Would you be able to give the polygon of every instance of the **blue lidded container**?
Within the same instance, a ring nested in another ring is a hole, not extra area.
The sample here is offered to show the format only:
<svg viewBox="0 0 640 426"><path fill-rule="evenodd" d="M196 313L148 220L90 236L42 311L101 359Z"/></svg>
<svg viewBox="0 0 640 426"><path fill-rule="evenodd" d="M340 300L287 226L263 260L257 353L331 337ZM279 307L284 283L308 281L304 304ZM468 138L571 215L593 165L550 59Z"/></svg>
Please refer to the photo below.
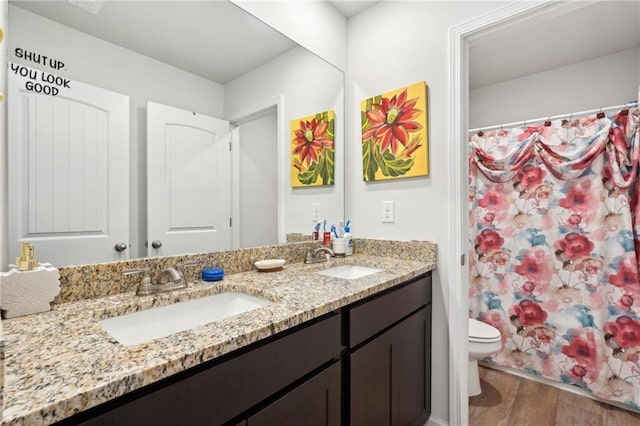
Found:
<svg viewBox="0 0 640 426"><path fill-rule="evenodd" d="M211 282L215 281L219 281L223 279L224 273L223 269L219 268L207 268L202 270L201 276L203 281Z"/></svg>

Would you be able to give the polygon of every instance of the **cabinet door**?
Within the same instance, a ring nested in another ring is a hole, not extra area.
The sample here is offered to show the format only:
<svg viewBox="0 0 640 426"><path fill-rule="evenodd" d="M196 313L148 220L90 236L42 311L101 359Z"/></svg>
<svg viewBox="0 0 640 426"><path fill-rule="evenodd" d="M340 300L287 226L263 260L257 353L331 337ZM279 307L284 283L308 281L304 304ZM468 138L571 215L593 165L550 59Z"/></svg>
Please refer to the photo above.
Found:
<svg viewBox="0 0 640 426"><path fill-rule="evenodd" d="M9 88L8 103L8 209L9 221L8 236L9 260L20 256L20 242L35 242L37 258L59 266L127 260L129 256L129 161L130 143L129 122L130 116L128 96L65 78L65 87L60 88L58 96L46 96L27 89L31 79L42 79L50 73L11 63L12 72L7 73ZM126 243L124 252L115 248L118 243ZM23 78L18 71L29 74Z"/></svg>
<svg viewBox="0 0 640 426"><path fill-rule="evenodd" d="M341 411L341 363L337 362L328 368L296 388L248 419L247 426L297 425L314 426L323 426L340 425Z"/></svg>
<svg viewBox="0 0 640 426"><path fill-rule="evenodd" d="M392 334L387 332L368 343L351 354L350 359L350 425L355 426L368 426L389 425L391 418L391 366Z"/></svg>
<svg viewBox="0 0 640 426"><path fill-rule="evenodd" d="M392 329L392 348L391 353L392 375L391 401L392 411L392 425L410 425L423 415L426 408L425 403L425 395L426 387L430 385L430 381L426 381L427 365L427 354L425 342L427 323L425 315L427 309L423 309L405 320Z"/></svg>
<svg viewBox="0 0 640 426"><path fill-rule="evenodd" d="M426 404L430 397L430 338L430 323L428 315L431 307L427 306L355 351L350 355L350 417L351 425L410 425L420 418L426 421L430 407Z"/></svg>

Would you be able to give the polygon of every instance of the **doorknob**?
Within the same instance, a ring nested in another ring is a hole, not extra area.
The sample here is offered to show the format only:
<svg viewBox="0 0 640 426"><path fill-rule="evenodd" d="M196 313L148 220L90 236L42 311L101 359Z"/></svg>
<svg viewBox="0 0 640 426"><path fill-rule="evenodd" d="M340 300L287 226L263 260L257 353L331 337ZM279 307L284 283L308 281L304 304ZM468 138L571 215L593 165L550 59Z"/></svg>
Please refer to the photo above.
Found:
<svg viewBox="0 0 640 426"><path fill-rule="evenodd" d="M153 240L151 244L154 249L157 249L161 247L162 245L162 241L158 240Z"/></svg>
<svg viewBox="0 0 640 426"><path fill-rule="evenodd" d="M126 250L128 246L127 245L126 243L122 242L117 242L114 247L117 252L122 252Z"/></svg>

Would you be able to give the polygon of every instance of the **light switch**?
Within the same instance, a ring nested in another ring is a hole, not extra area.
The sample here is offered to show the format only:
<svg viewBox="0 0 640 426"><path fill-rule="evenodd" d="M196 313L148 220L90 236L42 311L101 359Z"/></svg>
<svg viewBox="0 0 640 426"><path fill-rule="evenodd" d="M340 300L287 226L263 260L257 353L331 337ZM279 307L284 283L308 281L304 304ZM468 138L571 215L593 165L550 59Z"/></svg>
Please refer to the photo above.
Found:
<svg viewBox="0 0 640 426"><path fill-rule="evenodd" d="M321 219L321 204L319 203L313 203L312 206L312 219L315 223L316 222Z"/></svg>

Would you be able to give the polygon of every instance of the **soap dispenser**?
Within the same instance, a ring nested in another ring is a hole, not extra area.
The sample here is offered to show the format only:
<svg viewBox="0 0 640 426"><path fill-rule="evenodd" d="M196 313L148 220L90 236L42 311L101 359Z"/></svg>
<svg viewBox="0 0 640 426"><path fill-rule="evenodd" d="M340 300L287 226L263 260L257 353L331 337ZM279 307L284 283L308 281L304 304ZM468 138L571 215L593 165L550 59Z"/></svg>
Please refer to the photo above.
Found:
<svg viewBox="0 0 640 426"><path fill-rule="evenodd" d="M38 262L34 256L34 250L32 244L24 241L21 245L21 256L16 257L16 266L19 271L28 271L36 269L38 266Z"/></svg>
<svg viewBox="0 0 640 426"><path fill-rule="evenodd" d="M354 250L354 240L352 235L350 232L350 228L348 224L350 222L347 222L347 224L344 229L345 231L344 235L345 247L345 256L349 256L353 254Z"/></svg>

